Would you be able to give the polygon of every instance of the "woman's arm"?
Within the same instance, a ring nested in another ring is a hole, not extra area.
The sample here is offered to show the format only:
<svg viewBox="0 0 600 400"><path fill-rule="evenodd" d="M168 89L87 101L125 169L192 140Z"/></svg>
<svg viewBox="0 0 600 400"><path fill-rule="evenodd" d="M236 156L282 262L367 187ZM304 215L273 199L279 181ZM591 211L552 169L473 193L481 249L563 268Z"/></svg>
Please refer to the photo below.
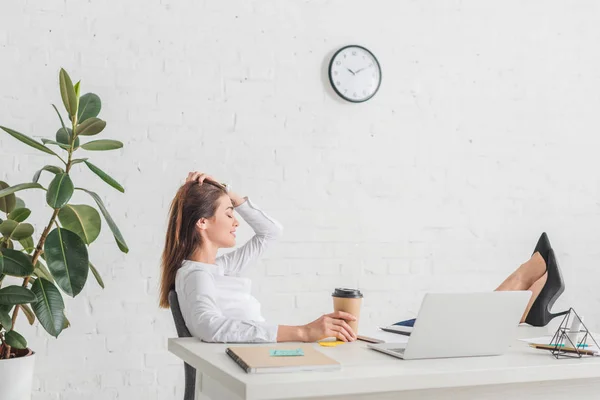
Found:
<svg viewBox="0 0 600 400"><path fill-rule="evenodd" d="M357 319L354 316L345 312L338 311L333 313L324 315L309 324L301 326L286 326L280 325L278 329L277 338L278 342L298 341L305 342L313 342L330 337L334 337L345 342L351 342L357 339L357 335L353 331L346 321L353 321Z"/></svg>
<svg viewBox="0 0 600 400"><path fill-rule="evenodd" d="M295 326L279 325L277 335L277 342L303 342L307 341L306 338L306 330L304 326Z"/></svg>
<svg viewBox="0 0 600 400"><path fill-rule="evenodd" d="M259 208L248 198L241 198L235 195L238 199L244 199L240 205L235 207L235 211L249 224L255 233L253 237L241 247L235 250L217 258L215 263L223 267L226 275L238 275L247 267L252 263L265 251L267 247L281 236L283 228L277 221L270 217Z"/></svg>
<svg viewBox="0 0 600 400"><path fill-rule="evenodd" d="M227 318L216 304L217 292L213 276L208 271L194 270L182 275L176 288L183 316L186 324L192 335L208 342L277 342L278 326L264 322Z"/></svg>
<svg viewBox="0 0 600 400"><path fill-rule="evenodd" d="M245 197L242 197L235 193L236 192L228 191L228 194L231 199L232 200L235 207L237 207L244 203L245 203L246 199Z"/></svg>
<svg viewBox="0 0 600 400"><path fill-rule="evenodd" d="M228 194L234 204L235 209L250 226L254 230L255 234L248 242L238 249L219 257L215 261L216 264L222 266L226 275L238 275L262 254L269 244L275 240L281 235L283 228L277 221L269 217L245 197L239 196L236 192L228 191ZM195 181L201 184L206 180L219 182L207 173L197 172L189 172L186 182Z"/></svg>
<svg viewBox="0 0 600 400"><path fill-rule="evenodd" d="M300 326L275 325L257 321L234 319L224 316L216 303L217 291L212 274L207 271L199 270L192 270L179 277L176 287L182 313L185 322L192 335L208 342L312 342L329 337L335 337L341 340L350 342L356 340L356 336L345 320L355 320L354 316L344 312L336 312L322 316L309 324Z"/></svg>

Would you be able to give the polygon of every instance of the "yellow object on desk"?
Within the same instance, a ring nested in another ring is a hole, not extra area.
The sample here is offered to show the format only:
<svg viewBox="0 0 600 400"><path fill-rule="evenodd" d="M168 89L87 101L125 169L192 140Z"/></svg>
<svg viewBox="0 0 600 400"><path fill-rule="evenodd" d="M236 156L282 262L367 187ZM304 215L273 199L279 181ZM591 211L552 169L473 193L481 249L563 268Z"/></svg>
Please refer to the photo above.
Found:
<svg viewBox="0 0 600 400"><path fill-rule="evenodd" d="M335 347L341 344L343 344L347 342L337 340L339 341L324 341L318 342L320 346L327 347Z"/></svg>

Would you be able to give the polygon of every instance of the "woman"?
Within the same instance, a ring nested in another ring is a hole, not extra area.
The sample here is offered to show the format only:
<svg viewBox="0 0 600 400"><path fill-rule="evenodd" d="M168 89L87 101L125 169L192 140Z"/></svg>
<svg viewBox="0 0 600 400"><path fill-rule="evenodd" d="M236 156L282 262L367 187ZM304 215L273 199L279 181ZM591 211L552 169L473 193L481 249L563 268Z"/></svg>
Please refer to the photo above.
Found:
<svg viewBox="0 0 600 400"><path fill-rule="evenodd" d="M191 334L207 342L276 342L297 341L312 342L328 337L335 337L346 342L354 341L357 337L346 321L356 320L354 316L343 312L327 314L308 324L300 326L278 325L267 323L261 315L259 302L251 295L251 281L238 275L256 260L267 247L281 235L282 227L278 222L268 216L249 200L229 191L209 175L199 172L190 172L185 183L178 191L171 205L165 246L162 258L162 271L160 297L160 307L169 308L168 293L174 288L177 293L182 315ZM549 309L565 287L545 232L540 238L531 258L510 275L496 290L530 290L533 294L520 322L527 322L533 325L546 325L550 319L561 314L550 314ZM235 246L235 231L239 224L234 214L235 209L256 233L247 243L233 252L217 257L218 248L229 248Z"/></svg>
<svg viewBox="0 0 600 400"><path fill-rule="evenodd" d="M190 172L184 185L179 189L171 206L161 269L160 307L169 308L168 293L175 288L186 325L192 335L208 342L280 342L295 341L312 342L327 337L336 337L344 341L355 341L356 335L345 321L356 319L352 315L342 312L327 314L306 325L298 326L268 324L261 315L259 302L250 294L251 281L238 275L255 261L273 241L281 235L282 226L263 212L247 198L243 198L230 191L211 177L201 172ZM234 208L256 233L247 243L233 252L217 257L218 248L229 248L235 246L235 230L239 224L234 214Z"/></svg>

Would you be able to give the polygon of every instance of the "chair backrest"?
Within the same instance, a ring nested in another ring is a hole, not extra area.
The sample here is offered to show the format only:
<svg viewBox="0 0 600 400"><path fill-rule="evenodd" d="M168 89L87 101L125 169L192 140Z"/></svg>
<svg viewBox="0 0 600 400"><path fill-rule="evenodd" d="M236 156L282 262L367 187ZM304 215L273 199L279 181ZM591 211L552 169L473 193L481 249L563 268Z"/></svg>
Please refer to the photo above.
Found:
<svg viewBox="0 0 600 400"><path fill-rule="evenodd" d="M175 290L171 290L168 295L168 299L175 324L176 329L179 337L192 337L186 325L181 312L177 294ZM194 400L195 394L195 388L196 370L188 364L184 362L185 382L184 400Z"/></svg>
<svg viewBox="0 0 600 400"><path fill-rule="evenodd" d="M170 290L168 297L170 307L174 320L176 329L179 337L192 337L192 336L187 327L181 312L177 294L175 290Z"/></svg>

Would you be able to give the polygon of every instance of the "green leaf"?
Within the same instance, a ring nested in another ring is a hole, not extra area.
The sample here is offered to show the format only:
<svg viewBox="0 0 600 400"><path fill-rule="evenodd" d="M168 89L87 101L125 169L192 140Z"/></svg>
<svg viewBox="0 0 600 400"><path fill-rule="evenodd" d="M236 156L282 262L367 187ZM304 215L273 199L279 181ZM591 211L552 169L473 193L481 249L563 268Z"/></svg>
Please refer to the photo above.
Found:
<svg viewBox="0 0 600 400"><path fill-rule="evenodd" d="M24 337L12 329L11 331L6 333L5 336L5 340L8 345L16 349L26 349L27 347L27 342Z"/></svg>
<svg viewBox="0 0 600 400"><path fill-rule="evenodd" d="M11 249L3 249L1 250L4 260L4 267L0 271L4 274L16 277L26 277L32 274L34 270L34 268L29 257L25 254L20 251L15 250Z"/></svg>
<svg viewBox="0 0 600 400"><path fill-rule="evenodd" d="M52 106L55 110L58 116L61 123L61 127L66 131L67 129L65 125L61 115L57 108L53 103Z"/></svg>
<svg viewBox="0 0 600 400"><path fill-rule="evenodd" d="M32 237L28 237L19 241L24 250L29 254L35 249L35 245Z"/></svg>
<svg viewBox="0 0 600 400"><path fill-rule="evenodd" d="M28 304L21 304L20 307L27 318L30 325L33 325L35 321L35 315L32 310L29 306Z"/></svg>
<svg viewBox="0 0 600 400"><path fill-rule="evenodd" d="M93 207L86 205L73 205L67 204L59 212L58 217L60 222L63 227L77 234L88 245L92 243L98 236L101 230L101 219L99 213Z"/></svg>
<svg viewBox="0 0 600 400"><path fill-rule="evenodd" d="M14 210L9 214L8 215L8 219L18 222L22 222L26 220L30 215L31 214L31 210L27 208L17 208Z"/></svg>
<svg viewBox="0 0 600 400"><path fill-rule="evenodd" d="M77 99L79 99L80 93L80 85L81 81L79 81L74 85L74 89L75 93Z"/></svg>
<svg viewBox="0 0 600 400"><path fill-rule="evenodd" d="M64 321L65 317L64 312L64 303L61 295L58 289L50 282L43 278L38 278L34 283L31 290L35 294L38 301L34 304L32 304L32 308L38 320L47 332L56 338L63 329Z"/></svg>
<svg viewBox="0 0 600 400"><path fill-rule="evenodd" d="M6 312L2 310L0 310L0 325L2 325L6 331L10 331L12 328L12 319L10 315Z"/></svg>
<svg viewBox="0 0 600 400"><path fill-rule="evenodd" d="M55 209L61 208L63 206L68 203L73 193L74 186L68 174L64 173L59 173L61 174L57 174L50 184L48 190L46 197L47 204L51 207Z"/></svg>
<svg viewBox="0 0 600 400"><path fill-rule="evenodd" d="M70 146L70 144L72 136L72 129L70 128L64 128L62 127L57 130L55 137L57 142Z"/></svg>
<svg viewBox="0 0 600 400"><path fill-rule="evenodd" d="M92 136L97 134L104 130L106 126L106 122L98 118L90 118L78 125L76 132L78 136Z"/></svg>
<svg viewBox="0 0 600 400"><path fill-rule="evenodd" d="M41 185L37 183L33 182L29 183L25 183L6 188L2 188L2 190L0 190L0 198L10 195L18 191L35 188L37 189L41 189L45 190L45 188ZM0 203L0 209L5 212L11 212L14 207L8 211L5 211L1 206L1 200Z"/></svg>
<svg viewBox="0 0 600 400"><path fill-rule="evenodd" d="M91 151L102 151L118 149L123 147L123 143L119 141L107 139L101 139L99 140L91 141L83 144L80 148Z"/></svg>
<svg viewBox="0 0 600 400"><path fill-rule="evenodd" d="M3 236L10 237L19 224L18 222L11 220L6 220L1 224L0 225L0 232Z"/></svg>
<svg viewBox="0 0 600 400"><path fill-rule="evenodd" d="M74 159L71 161L71 165L73 165L84 162L89 159L87 158L83 158L81 159Z"/></svg>
<svg viewBox="0 0 600 400"><path fill-rule="evenodd" d="M101 100L96 94L92 93L88 93L80 97L79 103L78 120L80 123L90 118L96 117L99 115L101 108Z"/></svg>
<svg viewBox="0 0 600 400"><path fill-rule="evenodd" d="M81 188L76 189L84 191L87 193L95 200L99 208L110 228L114 236L118 246L121 251L127 254L129 250L125 241L120 231L112 218L105 207L100 197L95 193L91 191Z"/></svg>
<svg viewBox="0 0 600 400"><path fill-rule="evenodd" d="M98 176L104 181L114 188L123 193L124 193L125 189L115 180L99 168L91 163L86 161L85 163L91 171L95 173Z"/></svg>
<svg viewBox="0 0 600 400"><path fill-rule="evenodd" d="M56 145L65 150L70 150L70 146L68 145L63 144L49 139L43 138L41 139L44 144L51 144Z"/></svg>
<svg viewBox="0 0 600 400"><path fill-rule="evenodd" d="M42 262L38 259L35 266L33 274L39 278L43 278L51 282L54 282L54 278L52 276L50 272Z"/></svg>
<svg viewBox="0 0 600 400"><path fill-rule="evenodd" d="M0 304L7 305L12 305L28 303L32 303L37 301L35 294L30 290L20 286L15 285L11 285L0 289Z"/></svg>
<svg viewBox="0 0 600 400"><path fill-rule="evenodd" d="M25 208L26 206L24 201L18 197L16 197L16 203L15 208Z"/></svg>
<svg viewBox="0 0 600 400"><path fill-rule="evenodd" d="M59 75L59 79L60 89L62 100L66 110L71 117L77 115L77 97L73 85L72 81L68 74L65 70L61 68Z"/></svg>
<svg viewBox="0 0 600 400"><path fill-rule="evenodd" d="M70 322L67 318L65 314L64 316L64 311L63 309L64 320L62 329L64 330L65 329L69 328L71 326Z"/></svg>
<svg viewBox="0 0 600 400"><path fill-rule="evenodd" d="M56 133L56 141L63 144L63 145L67 145L67 148L70 149L70 147L72 139L72 129L68 128L64 128L60 127ZM74 149L77 149L79 146L79 138L76 138L75 141L74 145Z"/></svg>
<svg viewBox="0 0 600 400"><path fill-rule="evenodd" d="M34 227L31 224L27 223L20 223L12 233L11 238L18 241L25 239L32 236L34 231Z"/></svg>
<svg viewBox="0 0 600 400"><path fill-rule="evenodd" d="M48 148L31 138L25 135L6 127L0 126L0 128L12 136L24 143L32 147L49 154L59 156L54 152Z"/></svg>
<svg viewBox="0 0 600 400"><path fill-rule="evenodd" d="M3 274L4 266L4 258L1 252L0 253L0 284L1 282L1 281L4 277L4 272ZM1 247L0 250L2 249Z"/></svg>
<svg viewBox="0 0 600 400"><path fill-rule="evenodd" d="M14 194L10 194L4 197L0 197L0 210L6 213L9 213L16 208L16 197ZM6 182L2 181L0 181L0 193L4 190L8 188L9 188L9 186Z"/></svg>
<svg viewBox="0 0 600 400"><path fill-rule="evenodd" d="M88 265L89 263L87 247L80 237L75 233L63 228L55 228L48 236L44 244L44 250L49 268L57 284L64 292L73 297L79 294L83 288L87 279L89 269Z"/></svg>
<svg viewBox="0 0 600 400"><path fill-rule="evenodd" d="M42 171L47 171L53 173L53 174L64 173L64 169L51 165L46 165L35 173L32 180L34 182L38 182L40 176Z"/></svg>
<svg viewBox="0 0 600 400"><path fill-rule="evenodd" d="M104 289L105 287L102 278L97 270L90 261L89 263L89 267L92 272L92 273L100 287Z"/></svg>

